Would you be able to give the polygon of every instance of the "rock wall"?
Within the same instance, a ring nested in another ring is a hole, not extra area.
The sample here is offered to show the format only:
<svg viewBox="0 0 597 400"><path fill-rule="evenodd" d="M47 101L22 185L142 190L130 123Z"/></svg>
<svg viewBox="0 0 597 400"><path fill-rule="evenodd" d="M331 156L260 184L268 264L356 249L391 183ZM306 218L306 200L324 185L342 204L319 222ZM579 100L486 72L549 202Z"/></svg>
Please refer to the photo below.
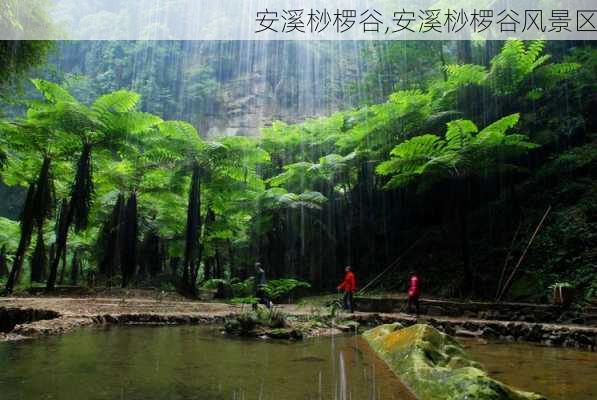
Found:
<svg viewBox="0 0 597 400"><path fill-rule="evenodd" d="M593 326L597 326L597 307L588 307L582 313L574 312L567 308L558 305L544 304L520 303L463 302L444 300L420 299L420 314L432 316L462 317L480 319L506 321L520 321L536 323L550 323L563 322ZM406 309L406 299L397 297L358 297L354 300L358 310L369 312L381 312L385 313L398 312Z"/></svg>
<svg viewBox="0 0 597 400"><path fill-rule="evenodd" d="M494 339L508 341L522 341L557 347L569 347L592 351L597 351L597 328L581 326L504 321L469 320L446 318L427 318L424 322L444 333L454 336ZM368 314L354 317L362 324L373 326L397 322L405 326L414 325L419 321L415 318L393 314Z"/></svg>

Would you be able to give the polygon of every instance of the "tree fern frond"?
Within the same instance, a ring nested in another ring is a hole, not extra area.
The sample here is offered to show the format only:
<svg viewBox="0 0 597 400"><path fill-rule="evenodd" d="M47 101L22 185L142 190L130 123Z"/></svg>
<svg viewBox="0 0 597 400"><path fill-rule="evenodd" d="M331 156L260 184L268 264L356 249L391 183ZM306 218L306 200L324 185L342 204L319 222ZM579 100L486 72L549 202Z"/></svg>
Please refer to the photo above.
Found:
<svg viewBox="0 0 597 400"><path fill-rule="evenodd" d="M31 82L35 87L44 97L47 101L51 103L64 102L77 103L77 101L67 90L63 88L59 85L45 80L37 79L32 79Z"/></svg>
<svg viewBox="0 0 597 400"><path fill-rule="evenodd" d="M104 115L103 122L107 129L110 133L124 135L128 133L137 134L145 131L163 122L161 118L152 114L141 112L134 112L122 113L111 113Z"/></svg>
<svg viewBox="0 0 597 400"><path fill-rule="evenodd" d="M454 87L458 87L473 84L481 85L487 76L487 70L484 66L471 64L466 64L460 65L454 64L452 65L446 65L444 69L448 77L448 83Z"/></svg>
<svg viewBox="0 0 597 400"><path fill-rule="evenodd" d="M452 121L447 124L446 140L447 144L447 149L451 151L458 151L469 145L473 139L473 134L477 133L478 129L472 121L460 119Z"/></svg>
<svg viewBox="0 0 597 400"><path fill-rule="evenodd" d="M130 112L135 109L140 99L140 95L134 92L123 90L119 90L102 96L95 100L91 107L92 110L100 116L113 112L120 113Z"/></svg>
<svg viewBox="0 0 597 400"><path fill-rule="evenodd" d="M490 143L497 143L501 142L505 135L507 130L511 129L518 124L520 117L520 113L516 113L502 118L494 122L485 128L476 136L475 141L477 143L481 143L485 142Z"/></svg>
<svg viewBox="0 0 597 400"><path fill-rule="evenodd" d="M143 153L142 159L154 163L163 164L168 163L172 164L183 159L180 154L165 148L153 148Z"/></svg>

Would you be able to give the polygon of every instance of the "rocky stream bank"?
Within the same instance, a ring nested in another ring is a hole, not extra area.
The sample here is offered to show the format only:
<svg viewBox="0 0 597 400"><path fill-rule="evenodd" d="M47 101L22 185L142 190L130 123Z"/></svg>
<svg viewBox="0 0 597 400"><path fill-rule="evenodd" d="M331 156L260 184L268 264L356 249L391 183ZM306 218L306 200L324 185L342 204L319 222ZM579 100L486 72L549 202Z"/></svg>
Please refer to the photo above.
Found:
<svg viewBox="0 0 597 400"><path fill-rule="evenodd" d="M134 325L224 324L226 320L236 320L247 313L247 307L227 304L185 301L167 301L148 299L88 298L39 298L0 298L0 341L25 339L66 333L80 327L105 324ZM277 309L285 315L289 324L281 330L277 328L264 335L275 338L294 338L334 334L355 330L355 323L362 327L370 327L397 322L404 326L409 326L423 322L453 336L512 341L525 341L550 346L570 347L593 351L597 351L597 327L584 325L543 323L437 316L424 316L419 318L401 313L358 312L354 314L342 314L333 319L326 317L327 309L292 305L280 305ZM257 330L255 336L263 336L264 332ZM334 323L329 320L340 321Z"/></svg>

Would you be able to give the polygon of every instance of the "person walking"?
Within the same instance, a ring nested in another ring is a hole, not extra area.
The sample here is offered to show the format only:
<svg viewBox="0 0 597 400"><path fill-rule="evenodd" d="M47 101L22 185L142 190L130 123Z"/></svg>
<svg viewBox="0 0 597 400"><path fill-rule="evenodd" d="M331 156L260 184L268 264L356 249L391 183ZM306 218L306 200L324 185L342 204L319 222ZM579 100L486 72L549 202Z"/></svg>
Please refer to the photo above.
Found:
<svg viewBox="0 0 597 400"><path fill-rule="evenodd" d="M267 283L266 273L260 262L255 262L255 275L254 279L255 295L258 299L258 303L253 304L253 309L256 310L259 304L265 305L268 309L272 309L272 304L267 295L267 293L265 290L265 286Z"/></svg>
<svg viewBox="0 0 597 400"><path fill-rule="evenodd" d="M354 300L353 296L356 290L356 279L351 267L347 266L345 269L345 275L343 281L337 288L344 291L343 301L343 305L344 309L350 311L350 313L354 313Z"/></svg>
<svg viewBox="0 0 597 400"><path fill-rule="evenodd" d="M418 275L416 271L412 271L410 275L408 293L408 303L407 312L412 315L412 308L415 307L417 318L419 315L419 308L420 286L420 280Z"/></svg>

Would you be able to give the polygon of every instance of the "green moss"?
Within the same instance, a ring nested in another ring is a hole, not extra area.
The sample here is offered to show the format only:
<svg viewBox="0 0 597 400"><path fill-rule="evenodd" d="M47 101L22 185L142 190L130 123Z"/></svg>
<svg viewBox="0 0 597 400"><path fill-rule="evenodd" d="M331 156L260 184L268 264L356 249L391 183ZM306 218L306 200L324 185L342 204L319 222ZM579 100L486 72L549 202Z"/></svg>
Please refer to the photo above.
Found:
<svg viewBox="0 0 597 400"><path fill-rule="evenodd" d="M379 326L362 334L370 345L390 367L413 391L420 400L458 400L462 399L475 400L538 400L544 397L533 393L519 391L489 377L479 364L470 358L459 343L450 337L427 325L419 324L403 329L397 324Z"/></svg>

